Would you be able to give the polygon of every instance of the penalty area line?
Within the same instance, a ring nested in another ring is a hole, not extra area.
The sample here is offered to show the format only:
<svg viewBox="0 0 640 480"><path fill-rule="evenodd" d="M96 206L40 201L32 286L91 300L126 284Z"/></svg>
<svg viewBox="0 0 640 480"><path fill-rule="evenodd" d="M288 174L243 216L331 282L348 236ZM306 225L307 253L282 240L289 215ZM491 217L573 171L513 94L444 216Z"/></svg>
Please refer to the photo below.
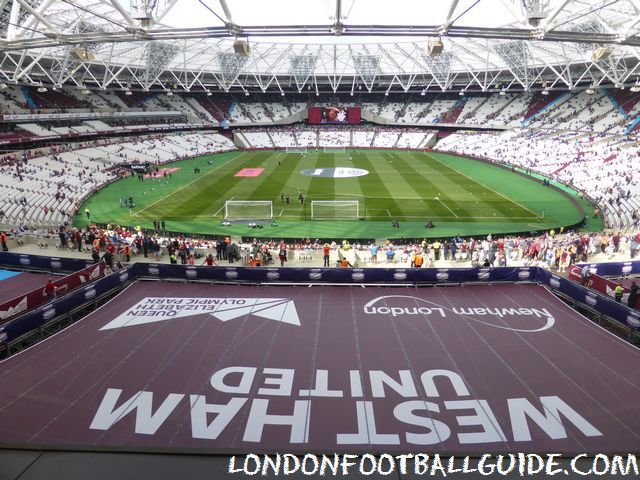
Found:
<svg viewBox="0 0 640 480"><path fill-rule="evenodd" d="M431 159L438 163L455 172L463 176L497 195L527 211L533 214L537 217L538 215L537 213L531 210L520 203L491 188L485 184L475 179L455 168L441 161L430 155L426 155Z"/></svg>
<svg viewBox="0 0 640 480"><path fill-rule="evenodd" d="M224 203L223 206L217 211L213 214L213 217L216 217L220 211L222 211L225 207ZM227 201L231 201L235 199L235 197L233 197Z"/></svg>
<svg viewBox="0 0 640 480"><path fill-rule="evenodd" d="M211 216L215 217L224 209L224 205L221 207Z"/></svg>
<svg viewBox="0 0 640 480"><path fill-rule="evenodd" d="M132 214L135 218L141 213L154 205L163 201L175 194L190 186L195 183L205 178L211 174L215 172L221 168L227 165L238 158L244 155L247 152L242 152L236 157L232 159L228 159L223 163L222 163L212 170L197 178L190 183L186 184L170 193L162 197L138 211Z"/></svg>
<svg viewBox="0 0 640 480"><path fill-rule="evenodd" d="M458 218L458 215L452 210L438 197L436 197L435 200L439 201L448 211L454 215L454 217Z"/></svg>

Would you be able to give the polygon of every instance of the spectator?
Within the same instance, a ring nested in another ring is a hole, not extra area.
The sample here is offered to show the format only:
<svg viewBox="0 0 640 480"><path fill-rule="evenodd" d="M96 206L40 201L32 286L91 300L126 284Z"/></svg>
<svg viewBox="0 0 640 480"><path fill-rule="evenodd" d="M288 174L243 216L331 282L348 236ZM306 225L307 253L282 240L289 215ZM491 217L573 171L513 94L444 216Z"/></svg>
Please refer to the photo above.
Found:
<svg viewBox="0 0 640 480"><path fill-rule="evenodd" d="M51 278L49 278L47 283L45 287L45 293L46 297L50 300L52 300L56 298L57 288L54 284Z"/></svg>
<svg viewBox="0 0 640 480"><path fill-rule="evenodd" d="M628 305L629 307L635 309L636 307L637 300L638 294L638 288L639 288L635 281L632 281L632 282L629 288Z"/></svg>
<svg viewBox="0 0 640 480"><path fill-rule="evenodd" d="M280 260L281 266L282 267L284 267L284 265L287 260L287 255L286 246L283 241L280 245L279 253L278 255Z"/></svg>
<svg viewBox="0 0 640 480"><path fill-rule="evenodd" d="M585 265L582 269L581 271L582 283L583 286L588 286L589 279L590 275L590 269L588 265Z"/></svg>
<svg viewBox="0 0 640 480"><path fill-rule="evenodd" d="M330 265L329 261L330 259L330 248L329 244L325 243L323 249L323 266L325 267L329 267Z"/></svg>

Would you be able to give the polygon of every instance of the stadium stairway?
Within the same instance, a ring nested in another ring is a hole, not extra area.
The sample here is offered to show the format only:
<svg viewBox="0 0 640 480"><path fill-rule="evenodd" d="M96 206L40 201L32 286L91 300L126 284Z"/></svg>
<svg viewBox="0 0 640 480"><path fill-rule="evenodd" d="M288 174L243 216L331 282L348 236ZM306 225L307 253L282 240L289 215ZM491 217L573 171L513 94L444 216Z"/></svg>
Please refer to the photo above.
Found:
<svg viewBox="0 0 640 480"><path fill-rule="evenodd" d="M21 86L21 90L27 104L28 108L32 109L36 109L38 108L36 104L32 98L29 93L29 90L27 86Z"/></svg>
<svg viewBox="0 0 640 480"><path fill-rule="evenodd" d="M640 123L640 117L638 117L633 120L625 130L625 135L627 135L637 130Z"/></svg>
<svg viewBox="0 0 640 480"><path fill-rule="evenodd" d="M549 108L560 101L569 94L560 92L552 92L547 95L537 94L532 97L529 107L521 123L522 126L525 126Z"/></svg>
<svg viewBox="0 0 640 480"><path fill-rule="evenodd" d="M268 130L265 131L265 132L271 143L273 147L276 147L276 145L273 139L273 138Z"/></svg>
<svg viewBox="0 0 640 480"><path fill-rule="evenodd" d="M618 101L610 90L606 88L602 89L606 96L611 102L618 110L622 116L626 119L628 116L628 110L627 112Z"/></svg>
<svg viewBox="0 0 640 480"><path fill-rule="evenodd" d="M249 149L253 148L251 144L247 138L246 138L242 132L237 132L237 131L233 133L233 141L235 145L241 148L245 148Z"/></svg>

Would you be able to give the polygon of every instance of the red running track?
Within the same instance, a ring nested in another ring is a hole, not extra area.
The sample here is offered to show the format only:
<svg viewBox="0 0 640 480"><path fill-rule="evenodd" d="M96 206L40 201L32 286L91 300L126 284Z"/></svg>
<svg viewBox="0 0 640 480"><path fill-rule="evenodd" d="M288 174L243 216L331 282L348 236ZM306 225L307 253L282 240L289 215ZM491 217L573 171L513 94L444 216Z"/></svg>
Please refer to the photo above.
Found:
<svg viewBox="0 0 640 480"><path fill-rule="evenodd" d="M640 286L640 278L628 277L623 277L619 278L609 278L611 281L620 283L625 287L629 288L633 282Z"/></svg>
<svg viewBox="0 0 640 480"><path fill-rule="evenodd" d="M4 445L222 452L290 451L415 451L465 453L520 451L573 453L635 451L640 443L640 351L586 320L539 286L524 285L429 288L391 288L327 287L302 288L195 285L150 282L138 283L83 320L38 345L0 363L0 442Z"/></svg>
<svg viewBox="0 0 640 480"><path fill-rule="evenodd" d="M41 286L45 286L49 277L45 274L27 273L22 273L20 274L0 281L0 304L19 296L27 293Z"/></svg>

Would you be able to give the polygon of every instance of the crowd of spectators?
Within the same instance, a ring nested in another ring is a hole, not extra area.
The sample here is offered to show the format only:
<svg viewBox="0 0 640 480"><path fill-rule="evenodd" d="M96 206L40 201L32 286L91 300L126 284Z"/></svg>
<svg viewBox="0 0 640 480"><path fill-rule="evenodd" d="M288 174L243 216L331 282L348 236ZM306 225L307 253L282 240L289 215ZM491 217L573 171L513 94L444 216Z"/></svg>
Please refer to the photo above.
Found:
<svg viewBox="0 0 640 480"><path fill-rule="evenodd" d="M46 246L88 253L97 261L103 258L111 267L116 260L124 263L144 258L150 261L196 265L206 264L209 254L214 258L214 264L239 262L243 265L252 266L275 265L274 260L280 258L282 266L311 266L311 262L321 263L327 254L331 256L333 265L345 256L352 260L350 265L360 267L468 267L535 266L565 273L570 265L581 262L633 259L638 256L640 245L640 234L628 235L617 232L608 233L548 232L535 236L493 236L464 238L459 237L398 243L389 240L383 243L322 241L318 239L303 239L296 241L254 239L250 242L236 244L230 238L212 239L183 235L171 236L160 230L149 230L116 226L99 227L94 225L81 229L64 226L46 233L52 243ZM13 230L9 236L22 235Z"/></svg>
<svg viewBox="0 0 640 480"><path fill-rule="evenodd" d="M640 205L640 176L636 167L638 155L630 139L603 134L579 135L568 132L550 134L544 131L525 129L515 129L507 132L493 133L457 133L444 138L435 146L438 150L469 155L507 163L543 174L583 192L603 208L610 228L640 227L637 210Z"/></svg>

